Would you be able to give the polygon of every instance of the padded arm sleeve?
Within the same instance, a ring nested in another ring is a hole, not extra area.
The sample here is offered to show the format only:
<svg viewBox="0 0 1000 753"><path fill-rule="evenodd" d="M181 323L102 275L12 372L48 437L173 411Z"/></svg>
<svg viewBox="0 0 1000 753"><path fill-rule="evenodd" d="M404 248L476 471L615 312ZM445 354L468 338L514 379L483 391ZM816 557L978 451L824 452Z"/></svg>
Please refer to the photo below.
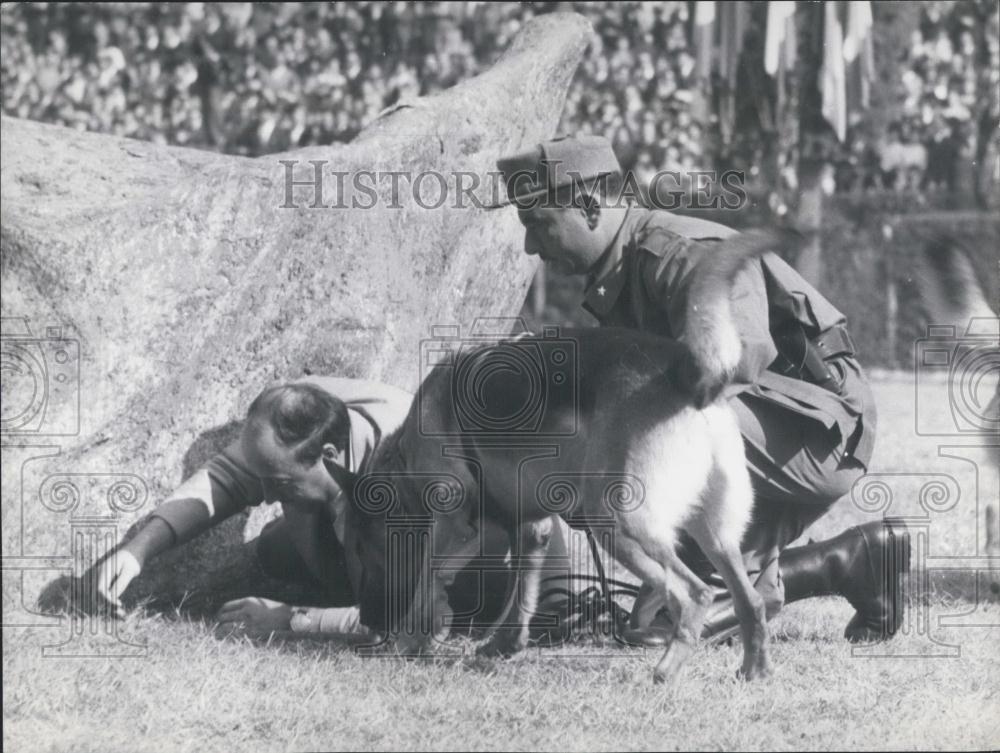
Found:
<svg viewBox="0 0 1000 753"><path fill-rule="evenodd" d="M263 491L259 480L247 469L238 442L234 442L183 483L170 497L153 512L151 517L159 518L171 528L175 537L175 544L183 543L249 506L260 504L263 500Z"/></svg>

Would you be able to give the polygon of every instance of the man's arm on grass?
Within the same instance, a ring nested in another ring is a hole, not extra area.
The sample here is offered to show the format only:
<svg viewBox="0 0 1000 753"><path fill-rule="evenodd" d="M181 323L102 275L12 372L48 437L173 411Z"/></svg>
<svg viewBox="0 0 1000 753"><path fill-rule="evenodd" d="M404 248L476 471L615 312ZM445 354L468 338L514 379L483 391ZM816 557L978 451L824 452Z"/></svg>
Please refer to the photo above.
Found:
<svg viewBox="0 0 1000 753"><path fill-rule="evenodd" d="M373 632L361 624L359 606L328 608L299 607L260 597L247 597L228 602L222 606L217 616L219 623L217 629L222 635L247 634L265 636L273 632L290 631L299 634L338 636L372 636Z"/></svg>
<svg viewBox="0 0 1000 753"><path fill-rule="evenodd" d="M96 567L95 577L98 592L120 616L122 610L120 596L148 562L163 552L192 539L250 505L256 505L263 501L263 491L257 478L249 472L238 441L233 443L189 478L151 514L132 538Z"/></svg>

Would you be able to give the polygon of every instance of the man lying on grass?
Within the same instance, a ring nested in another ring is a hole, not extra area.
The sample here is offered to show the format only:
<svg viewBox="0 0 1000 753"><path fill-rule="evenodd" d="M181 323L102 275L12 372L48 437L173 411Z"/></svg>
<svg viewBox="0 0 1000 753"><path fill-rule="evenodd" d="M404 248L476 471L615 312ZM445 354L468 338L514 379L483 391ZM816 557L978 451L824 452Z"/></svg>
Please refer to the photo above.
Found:
<svg viewBox="0 0 1000 753"><path fill-rule="evenodd" d="M281 502L283 516L266 525L255 545L260 570L267 576L306 587L319 607L305 608L257 597L243 598L225 603L217 615L221 628L263 634L278 631L366 634L348 575L342 513L353 476L364 473L379 442L404 422L413 396L404 390L374 382L328 377L311 377L265 390L251 403L240 437L187 480L147 518L135 535L92 571L99 592L120 615L123 610L120 597L132 581L157 555L188 541L248 507L265 502ZM507 573L470 570L458 576L451 594L455 614L477 613L476 621L489 620L500 612L504 599ZM487 554L505 556L508 538L498 526L485 532ZM566 559L566 528L554 534L548 557ZM551 585L561 580L557 570L548 580ZM552 589L556 602L566 590Z"/></svg>

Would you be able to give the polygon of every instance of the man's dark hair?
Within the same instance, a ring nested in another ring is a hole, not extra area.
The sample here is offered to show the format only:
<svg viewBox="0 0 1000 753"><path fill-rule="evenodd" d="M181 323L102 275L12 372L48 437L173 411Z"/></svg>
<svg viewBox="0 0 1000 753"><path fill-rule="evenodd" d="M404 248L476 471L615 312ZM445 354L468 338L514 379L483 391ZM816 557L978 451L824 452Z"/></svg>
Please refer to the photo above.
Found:
<svg viewBox="0 0 1000 753"><path fill-rule="evenodd" d="M350 425L348 413L344 403L317 386L306 383L294 383L272 387L265 390L253 401L248 410L247 417L249 421L261 421L270 426L281 445L292 451L297 461L308 464L315 463L319 458L326 443L333 444L340 452L346 447L349 439Z"/></svg>

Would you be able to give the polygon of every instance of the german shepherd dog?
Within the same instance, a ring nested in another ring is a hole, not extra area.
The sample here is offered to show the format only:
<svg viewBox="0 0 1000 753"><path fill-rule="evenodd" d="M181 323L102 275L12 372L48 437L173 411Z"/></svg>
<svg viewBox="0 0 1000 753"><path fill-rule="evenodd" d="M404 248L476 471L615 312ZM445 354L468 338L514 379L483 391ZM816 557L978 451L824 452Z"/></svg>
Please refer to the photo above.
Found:
<svg viewBox="0 0 1000 753"><path fill-rule="evenodd" d="M368 473L357 479L345 523L345 546L356 555L352 576L365 624L394 637L396 648L406 653L427 649L432 639L446 639L452 617L445 592L460 568L480 552L481 520L491 518L509 533L514 578L504 623L478 651L485 655L510 656L527 646L529 621L536 610L542 566L555 515L607 525L613 536L612 555L641 580L651 602L666 605L675 627L672 641L655 668L654 681L671 683L697 643L713 592L674 553L678 531L686 531L704 551L732 593L741 628L744 653L741 674L750 680L770 674L765 607L743 569L739 544L752 510L752 490L736 416L720 393L732 379L741 355L741 343L732 321L728 297L736 274L753 258L790 241L774 233L753 232L720 243L693 273L685 330L678 341L630 330L606 328L562 332L557 339L532 336L469 348L429 372L401 429L382 441ZM416 567L406 565L392 552L390 531L425 530ZM399 625L427 627L408 635ZM448 564L431 568L430 559Z"/></svg>
<svg viewBox="0 0 1000 753"><path fill-rule="evenodd" d="M921 299L931 325L945 325L953 327L958 337L967 332L973 320L995 320L998 314L990 305L977 277L967 250L954 237L941 232L928 240L923 249L918 265L916 280ZM986 532L985 551L988 556L1000 557L1000 518L996 503L987 503L985 511L985 524ZM987 426L1000 427L1000 388L998 388L981 414ZM1000 582L995 573L990 586L993 593L1000 593ZM994 461L1000 466L1000 451L993 456ZM999 355L993 362L994 368L1000 361ZM1000 348L1000 341L993 346Z"/></svg>

